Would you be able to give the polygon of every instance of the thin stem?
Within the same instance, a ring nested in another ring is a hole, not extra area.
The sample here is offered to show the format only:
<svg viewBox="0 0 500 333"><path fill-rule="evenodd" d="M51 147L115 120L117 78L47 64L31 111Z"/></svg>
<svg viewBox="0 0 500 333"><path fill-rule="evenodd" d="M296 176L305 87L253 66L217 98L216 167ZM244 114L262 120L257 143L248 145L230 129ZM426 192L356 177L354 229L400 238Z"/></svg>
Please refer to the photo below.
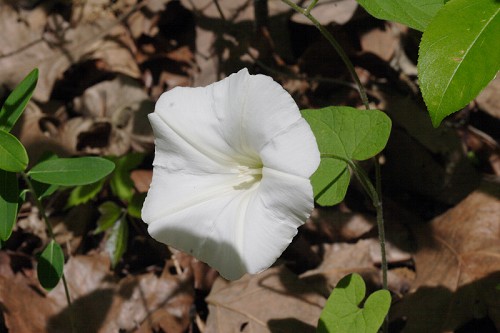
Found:
<svg viewBox="0 0 500 333"><path fill-rule="evenodd" d="M361 83L352 63L340 45L331 34L328 30L324 28L318 20L308 11L299 6L291 0L281 0L297 12L307 17L316 27L320 32L329 42L333 47L339 55L346 66L357 86L360 97L366 109L370 109L369 102L366 91Z"/></svg>
<svg viewBox="0 0 500 333"><path fill-rule="evenodd" d="M376 215L378 231L379 240L381 251L382 284L384 289L387 289L387 264L385 244L385 234L383 216L383 209L381 200L378 192L374 185L373 185L365 171L356 162L333 154L321 154L321 158L331 158L341 160L347 163L369 196L376 211Z"/></svg>
<svg viewBox="0 0 500 333"><path fill-rule="evenodd" d="M312 9L314 8L318 1L319 0L312 0L311 2L305 11L305 13L309 14Z"/></svg>
<svg viewBox="0 0 500 333"><path fill-rule="evenodd" d="M25 172L21 172L21 174L28 188L28 189L32 196L36 206L37 207L42 218L45 223L47 230L47 232L50 238L55 241L55 236L51 225L49 221L48 217L42 204L38 197L31 181L27 174ZM76 332L76 328L74 324L74 320L73 313L71 305L72 305L71 299L65 276L63 271L62 276L62 280L65 292L67 303L70 310L70 318L72 330L74 332Z"/></svg>

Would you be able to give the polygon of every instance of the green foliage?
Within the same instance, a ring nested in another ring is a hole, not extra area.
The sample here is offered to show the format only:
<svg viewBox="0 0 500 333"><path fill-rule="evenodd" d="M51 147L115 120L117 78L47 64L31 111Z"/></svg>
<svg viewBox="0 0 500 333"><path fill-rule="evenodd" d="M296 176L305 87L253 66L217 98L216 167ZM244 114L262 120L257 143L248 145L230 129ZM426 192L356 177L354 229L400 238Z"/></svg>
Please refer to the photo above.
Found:
<svg viewBox="0 0 500 333"><path fill-rule="evenodd" d="M90 184L78 186L73 189L70 194L67 201L66 208L75 206L86 203L93 198L97 196L97 194L101 191L106 180L106 178L102 178L102 179L96 182Z"/></svg>
<svg viewBox="0 0 500 333"><path fill-rule="evenodd" d="M119 219L123 213L123 209L112 201L107 201L100 205L98 209L101 214L97 222L97 227L93 234L101 233L101 232L105 231L113 226Z"/></svg>
<svg viewBox="0 0 500 333"><path fill-rule="evenodd" d="M394 21L402 23L416 30L424 31L427 26L445 2L444 0L357 0L360 5L373 16L380 19Z"/></svg>
<svg viewBox="0 0 500 333"><path fill-rule="evenodd" d="M134 184L130 176L130 171L135 168L141 163L144 158L144 154L136 153L130 153L118 158L112 158L116 166L111 178L110 183L113 192L121 199L125 201L130 201L134 192Z"/></svg>
<svg viewBox="0 0 500 333"><path fill-rule="evenodd" d="M19 196L18 181L15 173L2 170L0 170L0 240L6 241L10 236L17 217L18 204Z"/></svg>
<svg viewBox="0 0 500 333"><path fill-rule="evenodd" d="M347 167L347 161L358 160L365 160L376 155L385 147L391 130L391 122L388 116L377 110L360 110L350 107L332 107L316 110L303 110L302 114L310 125L312 130L315 135L322 158L319 168L311 178L315 199L319 204L327 206L336 204L344 198L350 177Z"/></svg>
<svg viewBox="0 0 500 333"><path fill-rule="evenodd" d="M16 172L20 172L25 170L27 166L28 162L28 156L26 151L24 147L18 139L11 134L0 129L0 169L7 171Z"/></svg>
<svg viewBox="0 0 500 333"><path fill-rule="evenodd" d="M500 2L496 0L451 0L441 9L425 31L420 45L418 65L419 79L422 93L434 126L437 127L446 116L462 108L478 95L481 90L492 80L500 68L500 16Z"/></svg>
<svg viewBox="0 0 500 333"><path fill-rule="evenodd" d="M52 239L50 242L40 255L38 261L37 270L38 278L43 288L49 291L53 289L58 283L61 278L63 273L64 257L61 247Z"/></svg>
<svg viewBox="0 0 500 333"><path fill-rule="evenodd" d="M377 333L382 324L391 304L391 294L386 290L379 290L370 295L366 300L363 308L358 307L365 297L366 289L365 284L361 276L355 273L347 276L341 279L329 297L320 317L317 330L318 333Z"/></svg>
<svg viewBox="0 0 500 333"><path fill-rule="evenodd" d="M0 129L9 132L15 124L21 115L30 99L37 83L38 77L38 69L35 69L26 76L21 83L20 82L8 97L0 111Z"/></svg>
<svg viewBox="0 0 500 333"><path fill-rule="evenodd" d="M141 212L142 208L146 195L146 193L134 193L127 207L127 213L132 217L139 219L141 219Z"/></svg>
<svg viewBox="0 0 500 333"><path fill-rule="evenodd" d="M112 172L114 168L113 162L99 157L81 157L79 158L60 158L44 161L38 164L30 170L29 175L34 180L44 183L66 186L72 186L90 184L95 182L106 176Z"/></svg>
<svg viewBox="0 0 500 333"><path fill-rule="evenodd" d="M114 269L120 260L125 252L127 247L128 237L128 222L125 214L123 214L119 220L115 222L107 239L105 248L111 259L111 264Z"/></svg>

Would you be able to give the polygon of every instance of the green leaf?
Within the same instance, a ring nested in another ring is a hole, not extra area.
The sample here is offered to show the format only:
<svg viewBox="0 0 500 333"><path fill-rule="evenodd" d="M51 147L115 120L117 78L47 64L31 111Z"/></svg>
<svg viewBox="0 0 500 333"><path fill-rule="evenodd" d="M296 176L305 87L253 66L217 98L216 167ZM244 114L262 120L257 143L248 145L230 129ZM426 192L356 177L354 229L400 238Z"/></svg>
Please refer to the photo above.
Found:
<svg viewBox="0 0 500 333"><path fill-rule="evenodd" d="M21 83L19 83L15 89L11 93L6 100L0 111L0 129L9 132L15 124L21 115L30 99L34 90L35 89L38 77L38 69L35 69L26 76Z"/></svg>
<svg viewBox="0 0 500 333"><path fill-rule="evenodd" d="M94 183L78 186L73 189L70 194L65 208L76 206L87 202L98 195L102 188L107 178L102 178L102 179Z"/></svg>
<svg viewBox="0 0 500 333"><path fill-rule="evenodd" d="M122 214L123 216L123 209L113 202L111 201L107 201L100 205L98 209L101 214L97 222L97 227L93 234L100 233L108 229L114 225L119 219Z"/></svg>
<svg viewBox="0 0 500 333"><path fill-rule="evenodd" d="M110 181L110 185L113 192L115 194L121 199L125 201L129 201L134 193L134 184L130 176L130 171L135 168L141 163L144 158L144 154L136 153L130 153L119 158L115 158L114 160L116 167Z"/></svg>
<svg viewBox="0 0 500 333"><path fill-rule="evenodd" d="M58 283L62 276L63 272L64 260L64 256L60 245L53 240L52 240L43 251L38 259L38 263L37 268L38 278L42 287L49 291L53 289Z"/></svg>
<svg viewBox="0 0 500 333"><path fill-rule="evenodd" d="M329 107L317 110L303 110L302 114L309 124L316 138L322 158L319 168L311 178L316 202L321 205L328 206L333 205L341 201L344 197L349 183L350 177L345 160L365 160L378 154L386 145L391 129L391 122L388 116L378 110L360 110L350 107ZM332 158L326 155L332 155L338 158Z"/></svg>
<svg viewBox="0 0 500 333"><path fill-rule="evenodd" d="M146 193L134 193L134 194L127 207L127 213L131 216L135 218L141 219L141 212L142 208L146 195Z"/></svg>
<svg viewBox="0 0 500 333"><path fill-rule="evenodd" d="M39 163L29 171L29 176L35 180L44 183L66 186L73 186L89 184L96 182L112 172L114 168L113 162L99 157L82 157L78 158L63 158L53 159Z"/></svg>
<svg viewBox="0 0 500 333"><path fill-rule="evenodd" d="M10 133L0 130L0 169L13 172L20 172L25 170L27 166L28 162L28 156L26 151L24 147L20 141Z"/></svg>
<svg viewBox="0 0 500 333"><path fill-rule="evenodd" d="M106 242L105 248L111 259L111 264L114 269L120 260L125 252L127 247L128 235L128 226L126 216L122 214L122 217L114 224L110 234Z"/></svg>
<svg viewBox="0 0 500 333"><path fill-rule="evenodd" d="M500 68L500 16L500 2L496 0L451 0L438 13L423 34L419 51L418 68L420 87L434 126L437 127L445 117L457 111L466 105L479 94L482 89L492 80Z"/></svg>
<svg viewBox="0 0 500 333"><path fill-rule="evenodd" d="M8 240L12 232L12 230L17 218L17 214L19 197L18 181L15 173L2 170L0 170L0 240L4 241Z"/></svg>
<svg viewBox="0 0 500 333"><path fill-rule="evenodd" d="M317 332L320 333L377 333L382 324L391 304L391 294L386 290L379 290L370 295L364 304L364 308L359 307L365 296L366 289L364 281L360 275L353 273L341 279L331 294L320 316Z"/></svg>
<svg viewBox="0 0 500 333"><path fill-rule="evenodd" d="M402 23L416 30L424 31L426 27L446 1L444 0L357 0L360 5L368 12L375 17L380 19L394 21Z"/></svg>

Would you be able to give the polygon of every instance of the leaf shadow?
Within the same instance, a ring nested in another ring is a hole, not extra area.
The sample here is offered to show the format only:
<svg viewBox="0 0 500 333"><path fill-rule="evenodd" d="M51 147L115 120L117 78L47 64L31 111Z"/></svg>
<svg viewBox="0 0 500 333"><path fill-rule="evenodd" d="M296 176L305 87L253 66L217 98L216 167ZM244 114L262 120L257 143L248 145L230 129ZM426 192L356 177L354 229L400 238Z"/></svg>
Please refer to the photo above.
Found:
<svg viewBox="0 0 500 333"><path fill-rule="evenodd" d="M72 319L77 332L98 332L107 317L113 301L114 291L112 288L105 288L96 290L75 300L70 307L66 307L60 312L48 320L47 325L47 332L53 333L60 332L72 332L71 323Z"/></svg>
<svg viewBox="0 0 500 333"><path fill-rule="evenodd" d="M403 329L405 333L432 332L480 332L475 328L469 329L471 322L481 321L485 328L479 331L486 333L500 331L500 290L496 289L500 282L500 272L494 272L482 278L461 286L454 292L444 286L429 287L425 286L419 288L413 293L406 296L391 307L389 317L391 321L391 332L398 332Z"/></svg>
<svg viewBox="0 0 500 333"><path fill-rule="evenodd" d="M274 319L267 321L267 325L271 333L283 333L294 332L309 333L313 333L317 330L315 327L306 323L295 318L285 318L283 319Z"/></svg>

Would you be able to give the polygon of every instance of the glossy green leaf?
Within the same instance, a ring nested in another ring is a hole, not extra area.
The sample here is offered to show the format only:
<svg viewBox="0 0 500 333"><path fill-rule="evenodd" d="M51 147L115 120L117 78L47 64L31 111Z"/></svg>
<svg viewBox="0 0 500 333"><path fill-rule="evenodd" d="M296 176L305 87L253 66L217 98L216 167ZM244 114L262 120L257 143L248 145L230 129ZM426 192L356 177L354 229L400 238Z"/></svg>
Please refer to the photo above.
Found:
<svg viewBox="0 0 500 333"><path fill-rule="evenodd" d="M423 34L419 51L418 68L420 87L434 126L437 127L445 117L459 110L466 105L479 94L482 89L492 80L500 68L500 2L496 0L451 0L439 12Z"/></svg>
<svg viewBox="0 0 500 333"><path fill-rule="evenodd" d="M309 124L316 138L322 158L319 168L311 178L316 202L325 206L333 205L341 201L344 197L349 183L350 177L345 160L365 160L378 154L386 145L391 129L391 122L388 116L377 110L360 110L350 107L328 107L317 110L303 110L302 114ZM332 158L326 155L332 155L339 158Z"/></svg>
<svg viewBox="0 0 500 333"><path fill-rule="evenodd" d="M114 168L114 163L104 158L96 157L81 157L79 158L63 158L53 159L39 163L30 170L29 175L34 180L44 183L66 186L73 186L89 184L96 182L112 172Z"/></svg>
<svg viewBox="0 0 500 333"><path fill-rule="evenodd" d="M10 237L12 230L17 218L19 195L18 181L15 173L2 170L0 170L0 240L5 241Z"/></svg>
<svg viewBox="0 0 500 333"><path fill-rule="evenodd" d="M111 259L111 264L113 268L118 264L126 250L127 246L128 238L128 225L126 216L122 214L122 217L114 224L112 228L109 236L106 242L105 248L107 252Z"/></svg>
<svg viewBox="0 0 500 333"><path fill-rule="evenodd" d="M120 217L123 213L123 209L112 201L107 201L100 205L98 209L101 214L97 222L97 227L93 234L100 233L112 227L115 223Z"/></svg>
<svg viewBox="0 0 500 333"><path fill-rule="evenodd" d="M444 0L357 0L360 5L368 12L375 17L380 19L399 22L417 30L424 31L426 27L446 1Z"/></svg>
<svg viewBox="0 0 500 333"><path fill-rule="evenodd" d="M9 132L22 114L31 97L36 85L38 77L38 69L35 69L25 77L10 94L3 105L0 111L0 129Z"/></svg>
<svg viewBox="0 0 500 333"><path fill-rule="evenodd" d="M59 244L52 240L42 252L38 259L37 272L40 283L46 290L50 291L57 285L63 274L64 258L63 252Z"/></svg>
<svg viewBox="0 0 500 333"><path fill-rule="evenodd" d="M369 296L364 304L363 308L358 307L365 297L366 287L361 275L353 273L341 279L329 297L320 317L317 330L318 333L377 333L382 324L391 304L391 294L386 290L378 290Z"/></svg>
<svg viewBox="0 0 500 333"><path fill-rule="evenodd" d="M67 201L66 208L72 207L78 205L83 204L96 197L101 191L106 180L106 178L102 178L102 179L96 182L90 184L78 186L73 189L70 194Z"/></svg>
<svg viewBox="0 0 500 333"><path fill-rule="evenodd" d="M20 172L25 170L27 166L28 162L28 156L26 151L24 147L20 141L16 137L9 133L2 130L0 130L0 169L7 171L16 172Z"/></svg>
<svg viewBox="0 0 500 333"><path fill-rule="evenodd" d="M130 176L131 170L137 167L142 161L144 157L144 154L136 153L130 153L118 158L113 159L116 166L113 174L110 181L110 185L114 194L115 194L121 199L125 201L129 201L134 193L134 184Z"/></svg>

